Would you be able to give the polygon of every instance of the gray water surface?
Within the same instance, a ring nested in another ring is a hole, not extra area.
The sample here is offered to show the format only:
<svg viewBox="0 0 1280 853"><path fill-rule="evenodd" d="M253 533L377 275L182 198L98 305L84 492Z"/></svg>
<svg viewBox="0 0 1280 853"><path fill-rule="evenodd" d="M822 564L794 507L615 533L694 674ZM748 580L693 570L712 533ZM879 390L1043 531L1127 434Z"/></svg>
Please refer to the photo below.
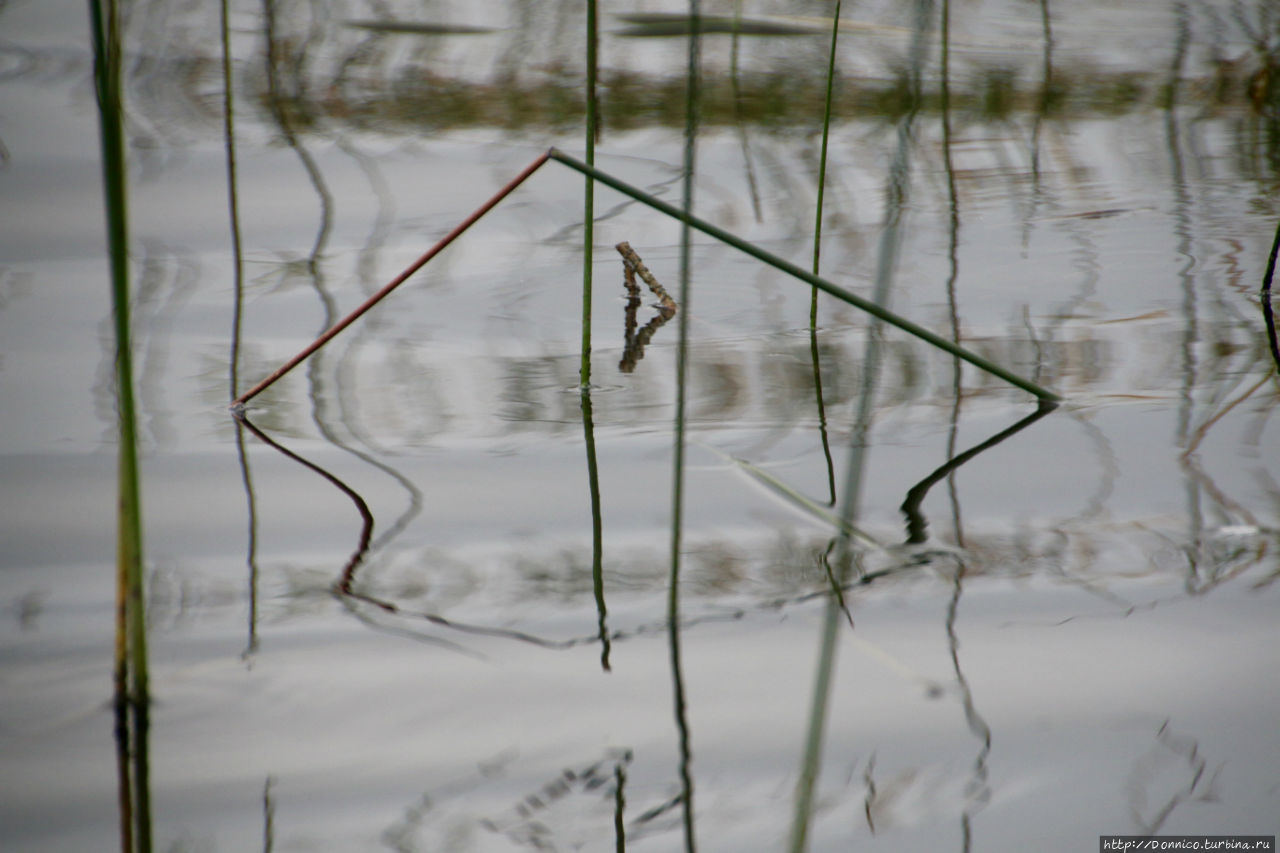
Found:
<svg viewBox="0 0 1280 853"><path fill-rule="evenodd" d="M160 1L130 5L127 24L132 260L152 695L148 777L155 850L685 850L755 851L788 849L838 534L828 519L860 464L854 581L845 589L810 850L1084 850L1102 834L1276 834L1280 805L1278 377L1258 294L1277 219L1276 107L1249 99L1256 36L1275 24L1251 4L976 3L954 10L953 111L940 110L936 13L916 72L931 97L917 110L867 107L910 58L917 21L895 4L846 4L839 119L832 129L821 273L867 299L885 285L891 309L1062 395L1064 404L936 479L910 519L900 506L935 469L1033 415L1033 397L822 294L811 334L810 287L705 236L694 236L690 283L678 625L668 623L678 322L660 326L632 372L624 372L623 240L674 295L680 293L680 225L603 186L595 191L590 432L580 389L583 178L552 162L377 308L247 407L253 425L358 493L376 521L350 596L334 592L362 532L356 505L328 480L238 428L227 401L256 382L392 278L551 144L582 154L581 106L554 100L582 86L582 13L576 4L329 4L276 3L279 79L265 73L263 6L234 3L236 213L244 250L240 281L232 249L216 10ZM5 3L0 14L0 719L0 847L16 851L111 850L120 838L111 674L115 604L115 415L110 307L87 17L75 4ZM803 113L795 93L766 123L709 105L697 138L695 213L805 268L811 265L820 114ZM622 37L615 13L680 9L602 5L602 170L679 205L683 135L654 93L679 83L686 41ZM826 36L742 39L736 64L753 100L769 73L821 89ZM410 37L345 26L377 15L497 28L492 34ZM706 85L729 91L730 40L704 41ZM588 435L599 463L601 586L594 583ZM743 4L748 15L824 16L828 3ZM622 115L623 73L653 98ZM1042 99L1046 58L1066 100ZM1014 81L1007 109L989 101L1000 79ZM882 342L879 370L867 371L871 341ZM656 316L646 291L638 324ZM869 399L865 442L855 419Z"/></svg>

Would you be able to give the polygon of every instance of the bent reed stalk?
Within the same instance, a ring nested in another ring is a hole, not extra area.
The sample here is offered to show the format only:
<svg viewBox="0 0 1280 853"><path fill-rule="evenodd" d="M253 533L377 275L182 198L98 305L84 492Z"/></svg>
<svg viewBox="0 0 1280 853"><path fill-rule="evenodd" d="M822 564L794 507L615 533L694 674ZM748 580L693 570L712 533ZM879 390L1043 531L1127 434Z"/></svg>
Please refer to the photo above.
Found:
<svg viewBox="0 0 1280 853"><path fill-rule="evenodd" d="M718 227L659 199L553 147L538 156L516 176L395 278L273 373L232 402L230 409L241 410L247 402L270 386L382 300L512 192L549 160L554 160L645 205L814 287L1025 391L1047 404L1056 404L1062 401L1060 396L941 336L924 327Z"/></svg>

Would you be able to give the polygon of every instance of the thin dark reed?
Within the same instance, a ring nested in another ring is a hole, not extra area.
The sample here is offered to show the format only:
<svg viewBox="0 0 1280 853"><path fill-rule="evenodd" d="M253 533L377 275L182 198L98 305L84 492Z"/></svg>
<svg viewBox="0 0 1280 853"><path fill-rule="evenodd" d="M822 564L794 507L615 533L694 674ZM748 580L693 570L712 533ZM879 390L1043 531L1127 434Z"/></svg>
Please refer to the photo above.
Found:
<svg viewBox="0 0 1280 853"><path fill-rule="evenodd" d="M262 845L263 853L270 853L274 848L274 833L275 801L271 790L274 780L272 776L268 775L264 782L262 797L263 829Z"/></svg>
<svg viewBox="0 0 1280 853"><path fill-rule="evenodd" d="M589 491L592 517L592 579L601 649L601 668L606 672L611 671L610 657L611 645L608 628L603 566L602 508L591 396L591 360L592 341L591 324L593 297L594 181L587 176L584 181L584 211L582 317L580 380L580 401L587 461ZM587 50L585 150L587 163L594 165L596 143L600 128L597 93L598 51L598 24L596 0L587 0L586 33Z"/></svg>
<svg viewBox="0 0 1280 853"><path fill-rule="evenodd" d="M350 499L361 516L362 524L356 549L352 553L344 567L336 588L338 592L353 596L352 588L357 570L362 563L369 549L375 524L375 519L370 508L362 496L344 481L331 472L314 462L292 451L271 438L241 413L237 413L236 420L261 441L290 459L302 465L325 479Z"/></svg>
<svg viewBox="0 0 1280 853"><path fill-rule="evenodd" d="M691 309L692 232L699 96L700 56L700 1L691 0L684 141L680 260L679 264L680 286L677 355L677 386L674 429L671 546L667 609L668 637L673 686L673 710L679 736L680 770L682 792L682 823L686 853L692 853L696 850L694 790L692 771L692 750L683 677L680 626L680 584L683 523L683 492L686 442L685 428L688 364L688 320Z"/></svg>
<svg viewBox="0 0 1280 853"><path fill-rule="evenodd" d="M233 268L232 272L233 300L229 359L229 392L233 400L239 393L239 373L243 320L244 284L243 248L239 217L236 141L234 114L234 92L229 31L230 27L229 0L220 0L221 71L224 90L223 121L228 213ZM246 496L248 523L246 551L246 563L248 567L248 637L242 657L248 658L256 652L258 645L257 631L258 605L257 526L255 493L246 451L242 426L237 421L235 438L242 483Z"/></svg>
<svg viewBox="0 0 1280 853"><path fill-rule="evenodd" d="M220 0L220 15L221 67L224 92L224 132L225 164L227 179L227 195L233 268L233 289L234 293L229 372L230 397L234 399L239 394L238 379L240 344L242 331L244 270L242 241L239 218L237 167L235 136L233 84L229 30L229 0Z"/></svg>
<svg viewBox="0 0 1280 853"><path fill-rule="evenodd" d="M1261 302L1271 350L1278 371L1280 371L1280 344L1277 340L1277 331L1272 302L1272 282L1277 262L1277 256L1280 252L1280 224L1278 224L1276 233L1270 253L1260 293Z"/></svg>
<svg viewBox="0 0 1280 853"><path fill-rule="evenodd" d="M824 198L832 108L837 47L842 0L836 0L833 16L831 38L826 83L817 186L812 271L816 276L820 271L820 255L822 228L824 213ZM810 327L816 326L818 290L814 288L812 295L810 314Z"/></svg>
<svg viewBox="0 0 1280 853"><path fill-rule="evenodd" d="M624 818L626 805L625 788L627 779L623 763L619 762L614 766L614 813L615 853L626 853L626 830Z"/></svg>
<svg viewBox="0 0 1280 853"><path fill-rule="evenodd" d="M825 188L833 97L837 46L842 2L836 0L833 17L824 106L817 186L812 273L816 275L820 274L821 239L824 214ZM819 422L819 432L828 475L829 502L833 507L837 500L834 463L832 458L828 433L817 332L818 306L818 288L814 287L811 291L809 326L810 349L815 393Z"/></svg>
<svg viewBox="0 0 1280 853"><path fill-rule="evenodd" d="M942 0L940 24L940 87L942 134L943 139L942 152L948 195L948 274L945 287L952 341L959 345L961 340L957 288L959 273L959 240L960 226L959 201L953 155L953 141L951 117L951 56L950 29L951 17L950 0ZM952 390L953 398L949 422L946 452L948 460L955 459L959 429L958 424L963 403L962 384L963 374L961 361L953 356L952 375ZM961 520L961 511L954 469L947 476L949 497L952 509L953 538L957 546L963 548L965 540Z"/></svg>
<svg viewBox="0 0 1280 853"><path fill-rule="evenodd" d="M980 454L998 445L1054 411L1057 405L1050 402L1040 402L1035 411L1003 430L963 452L956 454L951 446L955 436L949 436L947 461L919 481L908 490L900 508L905 518L908 544L920 544L928 540L927 531L928 523L921 509L924 500L930 489L944 478L950 480L958 468Z"/></svg>
<svg viewBox="0 0 1280 853"><path fill-rule="evenodd" d="M581 394L581 409L587 460L589 490L592 518L592 566L593 592L597 609L597 624L601 648L601 668L606 672L611 671L611 642L607 621L608 612L605 594L603 563L603 531L600 484L594 432L594 422L590 390L584 387Z"/></svg>

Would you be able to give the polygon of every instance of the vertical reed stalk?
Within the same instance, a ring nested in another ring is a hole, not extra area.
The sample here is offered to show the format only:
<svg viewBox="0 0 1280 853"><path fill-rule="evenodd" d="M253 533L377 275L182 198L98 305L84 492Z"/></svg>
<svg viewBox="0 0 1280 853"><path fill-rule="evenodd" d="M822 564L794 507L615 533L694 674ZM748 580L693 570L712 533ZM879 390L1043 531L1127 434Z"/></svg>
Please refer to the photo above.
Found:
<svg viewBox="0 0 1280 853"><path fill-rule="evenodd" d="M591 334L594 219L594 180L587 175L584 179L584 219L582 321L580 380L581 404L592 516L592 567L593 589L597 607L598 627L601 646L601 666L605 672L611 671L610 656L611 647L607 623L607 609L604 586L602 520L599 475L594 434L594 424L591 397ZM586 162L594 166L595 143L599 127L597 108L598 25L596 0L587 0L587 26L586 119L585 140Z"/></svg>
<svg viewBox="0 0 1280 853"><path fill-rule="evenodd" d="M824 206L825 181L828 156L829 133L833 99L835 64L842 0L836 0L833 16L831 40L827 74L817 188L812 272L817 276L820 271L820 253ZM812 291L810 314L810 326L816 328L818 291L816 287Z"/></svg>
<svg viewBox="0 0 1280 853"><path fill-rule="evenodd" d="M239 395L238 383L239 353L242 328L243 296L243 249L238 214L238 190L233 99L233 84L230 43L229 0L221 0L220 27L222 79L224 90L224 139L230 231L233 267L233 286L234 294L229 374L230 398L235 399Z"/></svg>
<svg viewBox="0 0 1280 853"><path fill-rule="evenodd" d="M829 136L833 96L836 52L842 1L836 0L833 16L826 89L818 174L812 271L816 277L820 272L820 255ZM834 465L831 454L827 426L817 336L818 288L814 286L811 292L810 315L810 346L814 386L819 418L820 436L827 467L830 505L835 506L837 499Z"/></svg>
<svg viewBox="0 0 1280 853"><path fill-rule="evenodd" d="M138 471L136 413L133 384L128 245L127 179L124 142L119 8L116 1L89 0L94 56L94 80L99 113L106 228L113 309L118 445L117 508L117 593L116 648L114 665L116 728L120 766L121 843L126 853L150 850L150 812L147 776L148 682L140 486Z"/></svg>
<svg viewBox="0 0 1280 853"><path fill-rule="evenodd" d="M690 21L683 170L680 264L680 309L678 313L677 379L673 458L671 566L668 588L667 616L670 657L672 670L674 715L679 735L680 771L683 794L683 826L686 853L694 853L696 846L694 827L694 789L691 769L692 753L682 672L679 595L682 539L684 467L685 463L685 420L688 366L688 320L690 313L692 238L691 221L693 206L700 67L700 0L690 0Z"/></svg>
<svg viewBox="0 0 1280 853"><path fill-rule="evenodd" d="M594 180L587 176L584 180L584 220L581 365L580 363L580 384L585 392L590 382L593 242L594 236ZM587 34L585 160L588 165L595 166L595 145L598 127L597 104L598 25L596 0L587 0Z"/></svg>
<svg viewBox="0 0 1280 853"><path fill-rule="evenodd" d="M228 211L233 267L233 306L229 366L229 390L232 400L239 394L239 372L243 319L244 287L243 247L238 212L238 177L235 136L233 82L230 42L230 0L221 0L220 31L222 54L222 79L224 90L224 140ZM258 611L258 569L256 559L257 530L255 494L244 441L244 430L240 422L235 421L236 450L247 501L248 524L246 563L248 567L248 638L242 657L247 658L257 651L258 641L256 630Z"/></svg>
<svg viewBox="0 0 1280 853"><path fill-rule="evenodd" d="M946 289L952 340L959 346L961 340L957 292L958 270L958 248L960 224L958 195L952 150L953 142L950 109L950 19L950 0L942 0L941 8L940 35L941 46L940 61L941 112L943 145L942 151L948 191L948 248L949 268ZM962 390L962 365L959 357L953 357L953 401L947 443L947 458L954 459L958 438L958 422L963 401ZM964 548L964 538L954 469L948 476L948 489L952 510L953 533L957 547Z"/></svg>
<svg viewBox="0 0 1280 853"><path fill-rule="evenodd" d="M601 645L601 667L606 672L611 671L611 644L607 622L607 609L604 584L603 563L603 546L601 500L598 465L594 435L594 425L592 403L589 389L584 387L581 394L581 409L587 458L589 489L592 517L592 567L593 589L597 610L598 633Z"/></svg>

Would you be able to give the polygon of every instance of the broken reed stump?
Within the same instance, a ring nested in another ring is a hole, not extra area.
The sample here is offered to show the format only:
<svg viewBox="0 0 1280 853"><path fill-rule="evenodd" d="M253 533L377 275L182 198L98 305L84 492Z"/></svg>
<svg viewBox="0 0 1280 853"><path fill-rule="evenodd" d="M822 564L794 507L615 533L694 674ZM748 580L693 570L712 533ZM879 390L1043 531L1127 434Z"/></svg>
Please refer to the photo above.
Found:
<svg viewBox="0 0 1280 853"><path fill-rule="evenodd" d="M647 268L629 244L625 241L615 245L617 250L623 258L625 271L633 271L641 277L660 301L662 307L670 311L673 316L677 309L677 304ZM631 293L634 286L633 277L628 289Z"/></svg>
<svg viewBox="0 0 1280 853"><path fill-rule="evenodd" d="M624 353L618 367L621 371L627 373L633 372L639 360L643 358L644 349L658 329L675 315L677 307L675 302L647 268L626 241L615 246L624 259L624 285L628 294L624 320ZM658 313L638 333L636 314L641 304L640 289L635 279L638 273L659 300Z"/></svg>

